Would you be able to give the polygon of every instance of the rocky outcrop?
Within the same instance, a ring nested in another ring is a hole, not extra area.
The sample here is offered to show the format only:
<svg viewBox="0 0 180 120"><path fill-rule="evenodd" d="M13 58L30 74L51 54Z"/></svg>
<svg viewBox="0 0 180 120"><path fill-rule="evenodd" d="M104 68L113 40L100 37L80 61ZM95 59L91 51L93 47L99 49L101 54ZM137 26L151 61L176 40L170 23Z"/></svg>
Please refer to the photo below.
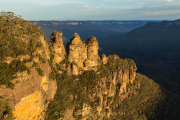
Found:
<svg viewBox="0 0 180 120"><path fill-rule="evenodd" d="M99 65L98 60L99 59L98 50L99 49L98 42L96 38L97 37L91 36L86 40L87 50L87 58L85 62L84 63L85 68L83 69L88 70L97 70L97 66Z"/></svg>
<svg viewBox="0 0 180 120"><path fill-rule="evenodd" d="M73 38L68 43L66 47L67 49L68 59L70 62L73 70L73 74L78 75L79 72L80 74L80 70L93 70L91 69L97 70L98 62L99 54L98 56L98 51L99 47L98 46L98 42L94 36L90 36L85 42L82 42L80 36L76 33L75 33ZM78 67L75 67L76 66Z"/></svg>
<svg viewBox="0 0 180 120"><path fill-rule="evenodd" d="M94 82L91 83L95 86L88 86L90 87L94 87L90 90L93 91L87 97L92 105L88 103L82 102L82 109L78 111L80 116L81 114L85 120L90 118L95 119L99 118L102 119L105 117L109 118L109 117L122 101L124 99L134 94L138 93L139 86L141 85L137 84L130 88L130 84L135 84L136 70L137 70L136 65L133 60L125 59L126 60L121 59L116 55L111 55L107 57L104 53L100 59L98 52L99 47L96 37L90 36L87 40L83 42L80 37L76 32L74 36L68 43L65 50L62 39L62 33L59 31L53 31L52 36L51 34L52 51L54 55L54 62L52 58L52 56L48 48L49 47L43 36L40 36L39 40L44 44L36 50L31 56L27 55L16 57L21 61L31 58L31 61L25 63L30 70L30 74L26 71L16 73L16 78L11 81L14 85L14 89L7 88L4 85L0 86L0 96L4 96L12 109L13 109L14 119L19 120L37 120L44 119L44 115L49 103L54 97L56 93L57 86L55 81L50 81L51 70L52 68L54 73L55 71L60 75L66 72L69 76L68 80L74 80L73 82L79 80L78 75L83 75L85 70L89 75L82 76L82 81L82 86L88 83L83 83L86 76L88 79L92 76L96 76L101 80L97 82L96 86ZM74 116L71 114L66 114L63 119L73 119ZM43 70L43 75L39 75L37 68L33 67L35 66ZM73 101L82 99L72 95L70 97ZM66 113L70 112L74 112L75 108L71 109L67 109ZM15 58L8 58L6 62L9 63ZM45 58L42 61L42 55ZM71 84L71 81L65 84ZM72 74L78 76L71 76ZM51 65L51 59L53 62ZM42 62L45 60L47 62ZM93 71L93 74L90 73ZM96 114L94 115L94 111ZM86 93L86 86L85 91Z"/></svg>
<svg viewBox="0 0 180 120"><path fill-rule="evenodd" d="M69 60L71 68L68 69L71 69L71 74L77 75L82 74L84 71L89 70L89 71L93 70L97 72L101 78L99 83L97 84L101 87L99 88L96 86L92 89L93 93L88 95L88 99L92 102L91 103L97 102L95 108L93 108L89 104L85 103L82 104L82 109L77 112L78 114L83 116L83 119L87 119L91 116L92 119L96 119L98 118L102 119L105 117L110 117L114 110L123 100L124 99L132 95L133 94L137 94L140 87L140 83L136 83L136 85L132 87L130 87L131 84L135 84L136 70L137 70L136 65L133 60L126 59L124 60L119 58L119 56L115 55L111 55L107 57L104 53L101 58L100 58L98 54L98 50L99 48L97 39L93 36L88 37L87 41L82 42L80 36L76 33L75 33L73 38L69 41L66 47L67 51L67 59ZM72 115L75 108L73 109L66 109L68 113L71 111L71 114L66 114L65 113L64 120L68 118L74 119ZM78 100L77 96L71 96L72 100ZM94 112L98 112L94 115L92 113ZM98 97L98 102L97 100ZM103 115L101 114L104 113Z"/></svg>
<svg viewBox="0 0 180 120"><path fill-rule="evenodd" d="M52 45L52 51L53 49L55 63L60 63L64 58L65 60L65 57L66 53L65 48L63 44L62 37L62 32L58 31L53 31L53 32L50 37L50 42Z"/></svg>
<svg viewBox="0 0 180 120"><path fill-rule="evenodd" d="M111 55L107 57L104 54L101 60L103 64L107 64L111 65L111 67L117 67L116 65L112 65L110 64L119 63L119 64L123 62L126 64L122 64L122 66L118 65L120 66L115 71L111 71L109 75L105 75L105 76L101 78L101 82L99 82L100 89L96 87L94 91L96 92L88 97L93 102L95 102L96 98L99 98L98 105L95 110L89 108L91 107L87 105L83 105L82 114L84 117L85 118L89 118L83 114L84 112L93 119L97 119L99 116L99 119L103 119L105 117L109 118L111 114L112 115L113 115L113 111L118 107L125 98L129 97L134 94L138 94L138 90L140 89L140 82L139 84L136 80L136 83L134 83L136 75L136 69L137 71L136 64L131 60L124 60L120 59L117 55ZM92 114L92 113L97 113L93 115Z"/></svg>
<svg viewBox="0 0 180 120"><path fill-rule="evenodd" d="M105 54L102 54L101 58L104 65L105 64L108 62L108 59Z"/></svg>
<svg viewBox="0 0 180 120"><path fill-rule="evenodd" d="M78 69L84 69L84 65L83 63L87 58L87 47L85 43L81 41L81 40L80 36L76 33L75 33L73 38L70 40L71 41L67 43L67 47L65 48L67 48L68 60L69 60L71 65L72 65L72 68L74 72L72 73L78 75ZM75 67L76 66L78 67Z"/></svg>

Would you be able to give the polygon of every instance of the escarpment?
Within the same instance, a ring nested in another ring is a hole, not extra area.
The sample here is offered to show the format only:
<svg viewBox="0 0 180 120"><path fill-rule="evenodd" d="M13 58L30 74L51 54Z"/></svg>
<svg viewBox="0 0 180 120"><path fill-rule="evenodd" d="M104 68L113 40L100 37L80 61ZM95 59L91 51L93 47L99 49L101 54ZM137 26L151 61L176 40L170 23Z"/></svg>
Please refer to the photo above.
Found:
<svg viewBox="0 0 180 120"><path fill-rule="evenodd" d="M6 106L0 110L0 119L31 120L39 120L44 118L44 114L47 107L49 103L49 101L53 99L56 92L56 81L50 81L49 76L51 72L51 68L48 62L51 56L50 57L49 45L44 37L44 33L39 29L39 26L19 18L14 13L10 12L2 12L0 16L0 41L1 39L0 46L0 99L2 98L5 102L0 101L0 104Z"/></svg>
<svg viewBox="0 0 180 120"><path fill-rule="evenodd" d="M63 44L62 37L62 32L58 31L53 31L53 32L50 37L51 45L52 43L52 48L54 55L54 59L55 63L59 63L64 59L65 59L66 52Z"/></svg>
<svg viewBox="0 0 180 120"><path fill-rule="evenodd" d="M99 58L98 51L99 48L97 39L93 36L89 36L86 41L82 41L79 35L76 32L73 37L68 43L65 50L62 39L62 32L58 31L54 31L50 37L52 45L48 45L44 37L44 33L39 28L39 26L24 20L17 17L14 17L10 22L8 16L15 16L13 15L8 15L14 13L7 13L0 16L0 20L1 22L0 27L4 29L0 31L0 47L0 53L0 103L7 107L3 108L0 112L0 119L31 120L50 119L48 120L57 119L99 119L109 118L118 106L120 106L121 102L125 99L132 96L133 94L137 94L140 87L140 84L136 78L136 65L133 60L120 58L116 55L111 55L109 56L103 55ZM8 31L10 27L13 31Z"/></svg>
<svg viewBox="0 0 180 120"><path fill-rule="evenodd" d="M79 34L75 33L73 38L69 41L66 47L67 54L65 59L59 63L57 63L55 68L57 72L56 76L57 84L57 91L62 91L56 93L54 100L49 104L46 114L46 119L59 118L66 120L67 119L83 118L84 119L95 119L99 118L100 119L109 118L113 114L115 110L121 103L125 99L132 96L133 94L137 94L140 88L140 84L136 78L136 69L137 71L136 65L133 60L127 59L122 59L115 55L111 55L107 57L103 54L100 58L98 52L98 48L99 48L97 39L93 36L88 37L87 41L81 41ZM55 112L57 114L51 114Z"/></svg>
<svg viewBox="0 0 180 120"><path fill-rule="evenodd" d="M48 45L45 40L43 36L41 36L38 41L40 41L44 44L42 46L37 48L37 49L32 55L28 55L29 57L26 55L17 56L17 58L12 58L13 60L8 64L12 64L15 61L17 61L17 64L24 64L28 69L28 71L20 71L13 75L15 78L11 80L11 83L15 86L12 88L8 88L7 86L3 85L0 86L0 96L2 96L7 99L6 100L9 105L12 109L13 117L13 119L18 120L30 120L34 119L38 120L43 118L44 116L44 112L46 109L49 100L53 99L56 92L56 82L54 81L49 81L49 74L51 73L51 69L48 63L48 59L50 58L50 53L48 49Z"/></svg>
<svg viewBox="0 0 180 120"><path fill-rule="evenodd" d="M70 119L81 118L86 119L109 118L113 112L121 103L125 99L134 94L138 94L140 84L135 80L136 76L136 65L133 60L125 59L121 59L116 55L111 55L107 57L103 55L99 58L98 49L99 48L97 39L93 36L88 37L86 41L82 41L79 35L75 33L73 38L68 43L65 50L62 39L62 33L59 31L53 31L51 38L51 46L48 45L43 35L41 34L36 37L36 41L32 40L26 41L31 49L22 55L16 55L16 57L8 56L3 57L1 64L5 70L9 72L16 69L16 73L12 73L12 78L8 80L9 84L4 84L0 86L0 96L3 96L12 110L13 115L13 119L20 120L28 120L35 119L33 120L48 119L57 119L61 118L65 120ZM4 114L2 118L6 118L9 114Z"/></svg>

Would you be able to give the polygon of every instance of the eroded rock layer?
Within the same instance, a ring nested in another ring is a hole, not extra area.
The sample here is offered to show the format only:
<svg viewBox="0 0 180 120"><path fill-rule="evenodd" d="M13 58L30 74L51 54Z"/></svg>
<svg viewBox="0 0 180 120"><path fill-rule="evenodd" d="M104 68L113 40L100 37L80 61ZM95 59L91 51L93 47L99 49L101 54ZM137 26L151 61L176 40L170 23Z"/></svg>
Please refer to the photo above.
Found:
<svg viewBox="0 0 180 120"><path fill-rule="evenodd" d="M58 31L53 31L53 32L50 37L50 42L51 40L52 47L54 54L54 59L56 63L60 63L64 58L65 60L65 57L66 53L65 48L63 44L62 37L62 32Z"/></svg>
<svg viewBox="0 0 180 120"><path fill-rule="evenodd" d="M15 58L7 57L7 61L3 61L10 65L13 60L17 59L21 62L24 62L28 69L27 71L20 71L15 74L15 78L10 81L14 84L14 89L7 88L4 84L0 86L0 96L4 96L10 106L13 110L13 115L15 120L37 120L44 119L45 113L49 104L55 96L57 88L56 80L63 79L60 83L64 80L73 80L66 83L68 87L71 86L72 88L65 88L72 92L73 90L77 90L76 92L69 95L68 98L71 98L72 102L75 101L81 101L75 107L69 108L64 111L65 112L74 113L74 111L79 112L83 119L98 119L96 118L104 119L104 117L109 118L112 113L117 106L122 102L122 100L132 95L133 94L137 94L140 84L135 84L136 72L137 69L134 61L127 59L124 60L119 58L117 55L113 55L107 56L103 54L101 58L99 57L98 52L99 47L96 37L92 36L88 37L87 41L82 41L79 35L75 32L74 36L68 43L65 50L62 39L62 32L58 31L53 31L51 38L51 42L52 46L50 48L43 36L40 36L38 40L43 44L39 47L38 47L36 51L30 54L22 55ZM62 117L63 120L70 119L75 119L76 115L71 114L67 114ZM77 106L81 106L81 110L77 110ZM82 100L81 96L87 96ZM133 84L135 85L131 88L129 86ZM102 112L107 113L102 115L101 114ZM72 86L72 82L73 84L78 86ZM80 93L78 93L79 89L81 89ZM88 99L85 103L84 99ZM92 112L96 112L95 116Z"/></svg>
<svg viewBox="0 0 180 120"><path fill-rule="evenodd" d="M67 48L66 46L68 53L68 60L70 61L73 71L72 69L73 73L72 74L78 75L79 71L82 70L89 70L96 69L96 68L98 65L98 61L97 61L99 57L98 52L98 42L94 36L90 36L86 41L82 42L80 37L76 32L74 35L74 39L73 37L69 43L68 41ZM75 67L76 66L78 67Z"/></svg>
<svg viewBox="0 0 180 120"><path fill-rule="evenodd" d="M140 89L140 83L136 79L136 69L137 71L136 65L133 60L127 59L122 59L118 57L120 56L115 55L111 55L107 57L104 53L100 59L98 52L99 47L97 39L93 36L88 37L88 39L83 42L80 37L76 32L73 38L69 41L66 47L67 51L67 60L70 64L70 68L69 67L62 70L67 70L67 72L69 68L71 72L69 75L74 75L78 78L67 78L72 79L73 85L80 84L79 88L80 89L82 89L82 93L70 94L69 98L70 97L72 101L81 101L81 109L77 111L77 106L72 108L68 108L64 113L69 113L60 118L65 119L74 119L79 116L73 115L77 113L82 116L83 119L95 119L99 118L100 119L109 118L113 112L121 103L124 99L129 97L134 94L138 94L138 90ZM76 91L74 87L76 87L72 85L72 89ZM87 98L81 98L82 94ZM91 79L92 76L92 80L88 81L85 79ZM87 82L90 82L89 87ZM90 72L84 72L88 70ZM97 79L94 81L93 83L93 79ZM92 89L89 92L88 89ZM64 64L65 62L61 63ZM60 73L64 74L63 72ZM81 88L80 87L85 86ZM66 85L69 86L71 85Z"/></svg>
<svg viewBox="0 0 180 120"><path fill-rule="evenodd" d="M11 63L13 59L18 59L23 62L23 61L27 60L29 61L25 63L26 65L29 69L30 73L27 72L29 71L18 72L15 74L15 78L11 81L14 85L13 89L8 88L4 85L0 85L0 96L2 96L5 98L9 105L12 109L13 115L15 120L39 120L43 118L44 117L44 113L49 103L47 102L53 99L56 92L56 81L49 81L49 76L51 72L51 68L48 63L48 61L50 58L50 53L48 49L48 45L43 36L40 36L38 40L42 42L42 46L38 48L36 52L33 53L34 58L27 57L27 55L22 56L24 55L19 56L16 58L8 59L9 61L7 62ZM39 75L38 71L40 68L43 72L43 75Z"/></svg>

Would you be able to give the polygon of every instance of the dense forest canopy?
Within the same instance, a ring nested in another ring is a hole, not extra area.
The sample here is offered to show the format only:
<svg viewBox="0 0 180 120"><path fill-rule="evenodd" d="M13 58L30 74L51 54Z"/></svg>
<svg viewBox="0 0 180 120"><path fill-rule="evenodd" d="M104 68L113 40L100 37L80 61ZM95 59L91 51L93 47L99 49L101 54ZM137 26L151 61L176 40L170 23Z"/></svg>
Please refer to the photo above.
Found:
<svg viewBox="0 0 180 120"><path fill-rule="evenodd" d="M30 73L30 72L29 68L24 64L27 62L29 62L33 60L33 54L36 50L37 48L42 46L42 42L39 39L40 36L44 36L44 35L43 31L39 30L40 26L25 20L20 17L21 16L16 15L12 12L1 12L0 19L0 67L0 85L4 84L5 85L13 89L13 85L10 81L16 77L14 75L18 72L28 71L26 72ZM21 55L29 55L30 57L29 59L25 59L24 61L17 60L16 57ZM7 57L11 57L12 59L11 63L6 63Z"/></svg>
<svg viewBox="0 0 180 120"><path fill-rule="evenodd" d="M0 19L0 57L1 59L8 56L15 57L19 55L29 54L35 51L35 48L41 45L41 43L37 40L40 35L44 35L44 34L39 28L41 27L38 25L36 25L28 21L24 20L12 12L1 12Z"/></svg>

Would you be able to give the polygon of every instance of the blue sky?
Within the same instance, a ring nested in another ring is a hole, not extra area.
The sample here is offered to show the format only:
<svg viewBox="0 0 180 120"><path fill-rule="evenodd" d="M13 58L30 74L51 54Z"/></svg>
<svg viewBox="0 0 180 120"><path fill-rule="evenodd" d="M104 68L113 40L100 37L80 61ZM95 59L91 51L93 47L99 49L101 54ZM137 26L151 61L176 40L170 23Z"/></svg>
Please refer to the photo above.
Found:
<svg viewBox="0 0 180 120"><path fill-rule="evenodd" d="M21 15L23 19L28 20L172 20L179 19L180 17L180 0L0 0L0 11L5 11L5 12L9 11L13 12L17 15Z"/></svg>

